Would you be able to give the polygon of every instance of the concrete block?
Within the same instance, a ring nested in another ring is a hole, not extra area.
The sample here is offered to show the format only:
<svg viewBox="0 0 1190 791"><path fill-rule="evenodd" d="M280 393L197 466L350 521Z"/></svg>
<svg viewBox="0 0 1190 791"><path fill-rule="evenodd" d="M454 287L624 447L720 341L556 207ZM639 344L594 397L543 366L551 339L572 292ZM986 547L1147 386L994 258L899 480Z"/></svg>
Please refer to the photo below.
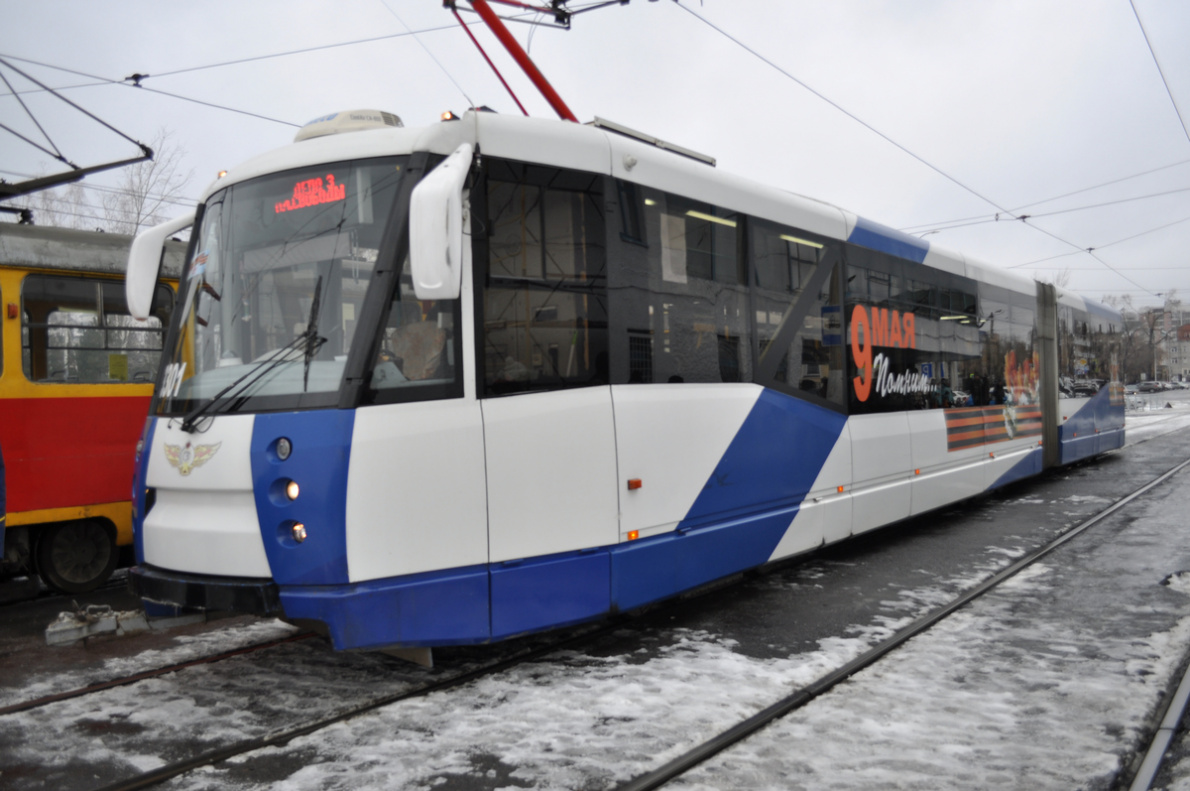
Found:
<svg viewBox="0 0 1190 791"><path fill-rule="evenodd" d="M144 611L125 611L117 614L117 621L118 625L117 632L118 635L132 634L149 631L150 627Z"/></svg>
<svg viewBox="0 0 1190 791"><path fill-rule="evenodd" d="M91 618L80 618L74 613L63 612L59 615L58 619L49 625L46 630L46 639L47 645L55 646L68 645L80 640L97 634L114 633L118 628L116 614L111 612Z"/></svg>

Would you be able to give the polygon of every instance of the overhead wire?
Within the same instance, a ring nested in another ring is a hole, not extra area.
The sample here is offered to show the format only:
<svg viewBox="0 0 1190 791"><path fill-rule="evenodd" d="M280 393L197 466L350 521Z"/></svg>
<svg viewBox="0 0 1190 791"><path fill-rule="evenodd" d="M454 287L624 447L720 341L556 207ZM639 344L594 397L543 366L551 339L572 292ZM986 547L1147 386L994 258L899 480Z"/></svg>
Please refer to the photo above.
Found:
<svg viewBox="0 0 1190 791"><path fill-rule="evenodd" d="M1004 218L998 213L992 216L985 215L965 221L956 220L950 223L940 223L924 226L910 226L909 228L927 227L932 229L924 234L919 231L911 231L907 228L897 229L902 231L924 235L931 233L999 222L1033 220L1071 213L1124 204L1182 193L1190 191L1190 186L1171 190L1075 207L1041 213L1014 215Z"/></svg>
<svg viewBox="0 0 1190 791"><path fill-rule="evenodd" d="M1146 29L1137 9L1134 0L1129 0L1133 12L1157 69L1163 84L1186 137L1190 141L1190 132L1187 128L1186 121L1170 88L1163 69L1150 40Z"/></svg>
<svg viewBox="0 0 1190 791"><path fill-rule="evenodd" d="M119 136L139 147L147 154L151 156L151 150L146 146L98 117L94 114L58 93L24 71L16 67L0 56L0 64L15 72L36 85L49 92L59 99Z"/></svg>
<svg viewBox="0 0 1190 791"><path fill-rule="evenodd" d="M1184 165L1190 164L1190 159L1185 159L1127 176L1118 178L1029 203L1015 207L1011 210L1015 214L1031 207L1052 202L1076 195L1149 175ZM899 228L902 232L915 233L925 229L933 229L942 226L950 226L954 223L962 223L988 219L988 215L973 216L925 223Z"/></svg>
<svg viewBox="0 0 1190 791"><path fill-rule="evenodd" d="M676 5L764 63L904 153L969 193L1036 230L1068 246L1087 253L1106 268L1124 280L1153 296L1157 295L1087 249L1079 246L1038 225L1027 222L1028 217L1016 217L1013 212L954 177L829 98L724 30L676 0Z"/></svg>
<svg viewBox="0 0 1190 791"><path fill-rule="evenodd" d="M78 167L67 160L52 139L21 97L16 94L11 83L6 75L0 70L0 78L9 89L23 109L52 148L52 152L21 134L5 125L0 124L0 127L11 133L42 151L49 154L55 159L73 168Z"/></svg>
<svg viewBox="0 0 1190 791"><path fill-rule="evenodd" d="M124 80L117 80L84 73L72 69L68 69L22 57L0 54L0 63L3 63L5 58L87 77L97 82L86 84L60 87L55 89L50 89L37 82L46 91L58 91L97 86L116 85L142 90L213 108L248 116L293 127L299 127L301 125L251 112L188 97L148 87L144 85L133 85ZM77 107L74 103L60 96L71 105Z"/></svg>
<svg viewBox="0 0 1190 791"><path fill-rule="evenodd" d="M1010 269L1019 268L1055 259L1103 249L1154 233L1176 225L1190 221L1190 216L1181 219L1107 243L1084 250L1078 250L1029 262L1011 265L1004 268ZM1150 268L1136 267L1137 271L1146 271Z"/></svg>
<svg viewBox="0 0 1190 791"><path fill-rule="evenodd" d="M416 42L438 67L460 93L470 106L474 107L476 104L450 72L432 52L412 29L388 3L387 0L380 0L381 4L412 36Z"/></svg>

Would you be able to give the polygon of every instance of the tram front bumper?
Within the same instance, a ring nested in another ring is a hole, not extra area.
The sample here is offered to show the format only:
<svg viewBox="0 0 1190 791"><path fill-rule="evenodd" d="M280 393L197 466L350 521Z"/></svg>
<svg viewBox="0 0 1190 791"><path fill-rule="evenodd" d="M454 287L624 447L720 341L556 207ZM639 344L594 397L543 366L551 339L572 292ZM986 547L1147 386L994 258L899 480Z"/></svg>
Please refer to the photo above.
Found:
<svg viewBox="0 0 1190 791"><path fill-rule="evenodd" d="M227 611L266 616L280 615L282 611L278 586L274 581L255 578L234 578L185 573L156 568L148 565L132 567L129 574L129 585L135 595L150 602L211 611Z"/></svg>

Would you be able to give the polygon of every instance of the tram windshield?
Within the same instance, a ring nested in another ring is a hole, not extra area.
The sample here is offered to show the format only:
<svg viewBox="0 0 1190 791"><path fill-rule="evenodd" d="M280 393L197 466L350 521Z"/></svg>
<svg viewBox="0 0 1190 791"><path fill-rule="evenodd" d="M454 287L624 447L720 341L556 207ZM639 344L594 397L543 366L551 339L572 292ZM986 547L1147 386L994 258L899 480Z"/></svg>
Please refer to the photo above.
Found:
<svg viewBox="0 0 1190 791"><path fill-rule="evenodd" d="M180 290L169 363L160 388L160 412L181 415L212 400L226 401L225 409L258 408L277 409L334 405L366 292L380 254L381 242L408 157L394 157L310 167L236 184L215 194L206 204Z"/></svg>

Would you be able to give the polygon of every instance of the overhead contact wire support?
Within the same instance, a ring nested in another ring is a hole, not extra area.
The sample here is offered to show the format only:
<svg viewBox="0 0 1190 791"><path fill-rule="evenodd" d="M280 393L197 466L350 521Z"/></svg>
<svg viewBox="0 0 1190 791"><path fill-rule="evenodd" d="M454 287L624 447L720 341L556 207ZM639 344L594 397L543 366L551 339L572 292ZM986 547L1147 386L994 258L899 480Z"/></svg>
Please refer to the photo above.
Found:
<svg viewBox="0 0 1190 791"><path fill-rule="evenodd" d="M510 54L562 119L578 123L577 119L565 103L534 64L528 55L491 9L485 0L470 0L473 8Z"/></svg>

